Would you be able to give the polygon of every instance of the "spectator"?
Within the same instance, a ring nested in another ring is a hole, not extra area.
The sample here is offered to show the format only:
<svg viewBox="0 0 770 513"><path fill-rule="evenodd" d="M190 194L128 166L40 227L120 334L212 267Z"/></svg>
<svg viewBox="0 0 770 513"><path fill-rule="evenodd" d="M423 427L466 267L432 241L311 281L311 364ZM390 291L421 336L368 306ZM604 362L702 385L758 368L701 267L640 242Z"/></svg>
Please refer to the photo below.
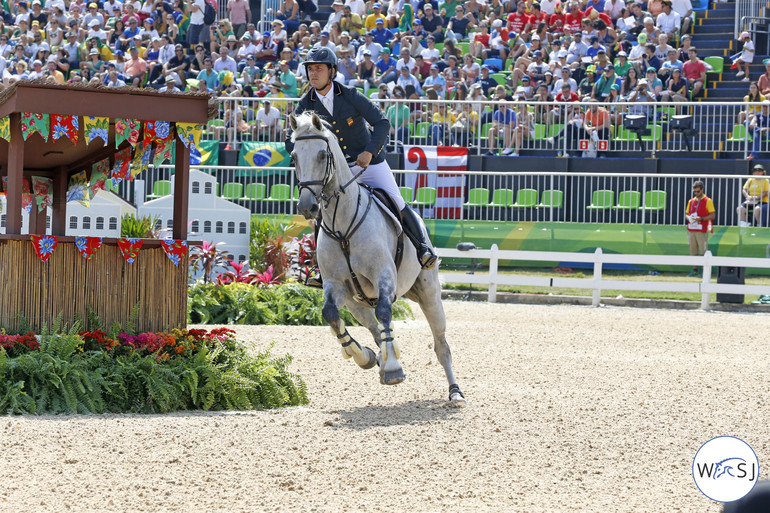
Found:
<svg viewBox="0 0 770 513"><path fill-rule="evenodd" d="M588 101L593 93L596 82L596 67L593 65L589 65L586 69L585 77L578 85L578 91L577 91L580 101Z"/></svg>
<svg viewBox="0 0 770 513"><path fill-rule="evenodd" d="M471 54L465 54L464 59L464 66L460 70L461 79L467 83L473 83L480 74L480 65L477 63L475 61Z"/></svg>
<svg viewBox="0 0 770 513"><path fill-rule="evenodd" d="M551 109L549 105L536 104L534 107L534 118L536 123L543 124L551 124L551 117L550 115ZM551 95L549 89L545 83L540 83L536 89L536 93L532 100L534 102L552 103L554 99Z"/></svg>
<svg viewBox="0 0 770 513"><path fill-rule="evenodd" d="M646 77L648 86L648 90L650 94L654 97L656 101L659 101L663 90L663 85L662 81L658 78L654 67L647 68Z"/></svg>
<svg viewBox="0 0 770 513"><path fill-rule="evenodd" d="M488 53L490 46L490 35L488 32L488 24L483 20L479 25L479 31L474 34L470 45L470 56L473 58L484 58L483 55Z"/></svg>
<svg viewBox="0 0 770 513"><path fill-rule="evenodd" d="M743 77L742 81L746 82L750 82L749 71L750 65L753 61L755 53L755 46L749 33L744 31L740 35L740 40L743 45L742 51L736 61L738 65L739 70L736 75L738 78ZM744 69L740 70L741 63L744 65Z"/></svg>
<svg viewBox="0 0 770 513"><path fill-rule="evenodd" d="M765 66L765 73L760 76L757 82L757 84L761 94L766 95L770 95L770 59L766 59L762 62Z"/></svg>
<svg viewBox="0 0 770 513"><path fill-rule="evenodd" d="M159 89L159 92L181 92L175 81L174 77L170 75L165 77L165 85Z"/></svg>
<svg viewBox="0 0 770 513"><path fill-rule="evenodd" d="M567 63L571 65L578 63L585 57L588 50L588 46L582 40L582 32L576 32L573 37L573 41L570 45L568 50Z"/></svg>
<svg viewBox="0 0 770 513"><path fill-rule="evenodd" d="M620 50L616 55L616 59L614 63L615 71L618 76L622 78L625 78L632 66L628 59L628 54L624 51Z"/></svg>
<svg viewBox="0 0 770 513"><path fill-rule="evenodd" d="M689 49L691 46L691 38L689 35L685 35L680 38L679 52L678 59L684 63L689 60Z"/></svg>
<svg viewBox="0 0 770 513"><path fill-rule="evenodd" d="M767 98L760 92L756 82L751 82L749 88L749 92L744 98L744 102L751 103L763 103ZM738 124L743 124L748 121L750 122L757 113L761 110L759 106L749 105L746 110L739 112Z"/></svg>
<svg viewBox="0 0 770 513"><path fill-rule="evenodd" d="M443 70L443 74L447 82L447 88L450 89L454 87L456 82L460 80L460 70L457 66L458 59L454 55L450 55L447 60L448 66Z"/></svg>
<svg viewBox="0 0 770 513"><path fill-rule="evenodd" d="M664 34L666 34L669 40L673 41L678 33L682 23L680 14L673 10L671 0L662 0L662 12L656 17L656 27Z"/></svg>
<svg viewBox="0 0 770 513"><path fill-rule="evenodd" d="M397 77L395 70L396 62L395 60L391 59L390 50L389 48L383 48L380 53L380 57L375 65L376 69L374 83L378 85L382 83L386 84L395 81Z"/></svg>
<svg viewBox="0 0 770 513"><path fill-rule="evenodd" d="M108 77L106 85L108 87L121 87L127 84L118 76L117 70L113 69L108 72Z"/></svg>
<svg viewBox="0 0 770 513"><path fill-rule="evenodd" d="M507 20L507 30L520 34L527 32L527 28L529 24L529 17L526 13L526 3L520 0L516 4L516 11L508 15Z"/></svg>
<svg viewBox="0 0 770 513"><path fill-rule="evenodd" d="M146 75L147 69L147 63L139 57L139 50L135 44L130 47L130 59L126 62L123 74L127 84L132 85L136 87L140 87Z"/></svg>
<svg viewBox="0 0 770 513"><path fill-rule="evenodd" d="M624 3L623 0L605 0L604 7L604 11L612 20L613 24L618 20L624 7Z"/></svg>
<svg viewBox="0 0 770 513"><path fill-rule="evenodd" d="M562 122L566 123L569 119L572 112L571 107L567 106L560 106L556 105L550 112L550 124L554 124ZM579 102L579 97L576 92L570 90L570 86L564 82L561 86L561 92L556 95L554 99L556 102L569 103L575 103ZM549 140L550 144L554 145L554 139L552 136Z"/></svg>
<svg viewBox="0 0 770 513"><path fill-rule="evenodd" d="M621 104L622 104L626 101L620 96L620 87L617 82L610 87L610 96L605 100L609 103L608 110L610 114L610 120L611 124L618 125L622 124L623 114L624 109Z"/></svg>
<svg viewBox="0 0 770 513"><path fill-rule="evenodd" d="M425 61L422 55L416 55L414 58L416 62L416 67L414 71L415 75L421 83L429 77L430 77L430 70L431 64Z"/></svg>
<svg viewBox="0 0 770 513"><path fill-rule="evenodd" d="M231 71L234 77L237 75L237 65L234 59L229 56L229 51L227 47L220 47L220 57L214 61L213 66L214 71L218 73L222 71ZM272 61L265 59L255 61L256 66L262 69L267 63ZM262 55L269 50L261 50ZM259 58L259 52L256 58Z"/></svg>
<svg viewBox="0 0 770 513"><path fill-rule="evenodd" d="M648 82L645 78L638 81L636 89L630 93L626 101L631 104L628 109L628 114L635 115L644 115L650 121L652 114L652 108L646 104L655 103L656 99L654 95L648 90Z"/></svg>
<svg viewBox="0 0 770 513"><path fill-rule="evenodd" d="M358 48L356 56L356 62L360 63L364 60L363 53L365 50L369 50L373 60L378 59L383 55L381 53L385 47L373 41L373 33L370 31L365 34L364 39L364 44L360 45ZM388 54L390 50L388 47Z"/></svg>
<svg viewBox="0 0 770 513"><path fill-rule="evenodd" d="M770 180L764 177L766 173L764 167L760 164L755 164L752 169L752 177L748 179L743 186L742 193L744 200L741 205L737 207L737 211L739 218L739 226L744 227L752 226L747 219L747 215L750 208L753 210L755 218L758 218L758 225L763 226L759 217L762 210L767 208L770 200Z"/></svg>
<svg viewBox="0 0 770 513"><path fill-rule="evenodd" d="M642 65L642 59L646 54L646 46L647 38L646 34L641 33L637 38L638 44L632 48L628 56L630 62L635 65Z"/></svg>
<svg viewBox="0 0 770 513"><path fill-rule="evenodd" d="M655 48L655 55L661 63L665 61L668 57L670 50L674 49L668 44L669 38L665 33L661 33L658 37L658 44Z"/></svg>
<svg viewBox="0 0 770 513"><path fill-rule="evenodd" d="M620 84L621 80L615 72L614 65L610 64L605 67L603 74L596 83L592 97L595 99L602 101L606 100L610 95L610 89L612 85Z"/></svg>
<svg viewBox="0 0 770 513"><path fill-rule="evenodd" d="M217 89L218 85L218 73L213 70L213 64L211 58L206 57L203 62L204 69L199 72L196 78L200 81L206 82L207 88L213 91ZM253 59L253 55L251 58Z"/></svg>
<svg viewBox="0 0 770 513"><path fill-rule="evenodd" d="M692 86L691 97L693 98L697 97L703 88L706 78L706 68L704 63L697 56L697 51L696 47L692 46L688 49L689 60L683 64L683 73L688 82Z"/></svg>
<svg viewBox="0 0 770 513"><path fill-rule="evenodd" d="M262 41L256 45L255 60L255 65L261 69L263 69L269 63L276 62L278 55L278 48L276 43L270 40L270 32L264 32L262 35ZM214 68L217 72L222 69L216 65L221 61L219 59L214 63ZM233 59L229 57L229 60L233 61L233 67L235 63Z"/></svg>
<svg viewBox="0 0 770 513"><path fill-rule="evenodd" d="M390 131L391 139L402 145L407 142L408 130L410 119L410 113L409 108L405 102L401 101L391 103L387 110L385 116L390 122ZM404 90L400 86L396 86L393 91L393 98L403 101L405 94Z"/></svg>
<svg viewBox="0 0 770 513"><path fill-rule="evenodd" d="M679 15L682 22L680 34L688 34L692 25L694 22L694 14L691 0L672 0L672 8Z"/></svg>
<svg viewBox="0 0 770 513"><path fill-rule="evenodd" d="M208 41L209 39L204 21L205 0L192 0L187 3L185 12L189 17L190 22L187 35L188 43L194 45L200 42ZM131 3L127 3L126 6L131 6ZM132 6L130 10L134 10ZM129 20L129 25L132 23Z"/></svg>
<svg viewBox="0 0 770 513"><path fill-rule="evenodd" d="M687 102L687 97L688 87L687 80L683 77L680 68L672 68L670 77L667 79L666 90L662 92L661 101L666 102Z"/></svg>
<svg viewBox="0 0 770 513"><path fill-rule="evenodd" d="M472 14L465 14L463 6L459 4L455 9L455 16L449 19L444 38L456 41L460 39L466 39L468 28L472 28L476 26L476 21Z"/></svg>
<svg viewBox="0 0 770 513"><path fill-rule="evenodd" d="M712 224L715 218L715 209L712 199L704 195L704 185L702 181L697 181L693 183L693 191L694 197L688 201L685 212L685 217L687 224L689 249L692 256L704 256L708 248L708 236L710 231L712 231ZM692 271L687 275L691 277L698 275L698 267L694 265Z"/></svg>
<svg viewBox="0 0 770 513"><path fill-rule="evenodd" d="M446 144L445 141L450 132L450 128L455 121L454 113L448 108L446 102L441 102L437 104L437 111L433 114L432 121L430 128L428 144L432 146L442 146Z"/></svg>
<svg viewBox="0 0 770 513"><path fill-rule="evenodd" d="M620 94L626 100L630 94L635 90L638 84L639 78L636 67L631 67L628 71L627 75L622 84Z"/></svg>
<svg viewBox="0 0 770 513"><path fill-rule="evenodd" d="M751 121L749 127L753 134L752 151L748 157L748 159L753 159L757 157L760 151L762 142L766 142L768 137L768 131L770 131L770 100L764 100L762 104L760 112L755 115Z"/></svg>
<svg viewBox="0 0 770 513"><path fill-rule="evenodd" d="M363 87L365 96L368 96L368 92L370 88L375 86L375 64L371 57L371 53L368 49L364 51L364 61L358 64L356 76L349 81L348 85Z"/></svg>
<svg viewBox="0 0 770 513"><path fill-rule="evenodd" d="M427 38L427 48L423 49L420 54L427 63L437 63L440 59L440 52L435 46L436 39L430 34Z"/></svg>
<svg viewBox="0 0 770 513"><path fill-rule="evenodd" d="M343 14L340 21L340 29L344 32L346 32L351 35L354 39L358 39L363 29L363 21L361 17L358 13L352 11L352 7L349 3L343 6Z"/></svg>
<svg viewBox="0 0 770 513"><path fill-rule="evenodd" d="M660 68L661 64L660 60L656 57L655 53L656 49L655 45L650 43L645 46L645 55L642 56L641 62L641 66L643 70L649 70L651 67L657 74L657 70Z"/></svg>
<svg viewBox="0 0 770 513"><path fill-rule="evenodd" d="M504 149L502 155L509 155L513 153L512 142L513 132L516 126L516 112L509 108L505 101L499 101L498 106L498 110L494 111L492 126L489 130L488 134L489 148L487 155L495 155L498 138L502 136Z"/></svg>
<svg viewBox="0 0 770 513"><path fill-rule="evenodd" d="M258 110L256 114L254 126L254 136L257 141L279 141L282 139L281 118L281 112L277 108L272 106L270 99L263 100L263 108Z"/></svg>
<svg viewBox="0 0 770 513"><path fill-rule="evenodd" d="M517 121L517 125L514 130L513 134L514 144L514 150L510 155L513 157L518 157L524 139L534 139L535 133L535 121L533 113L529 112L528 106L524 98L517 98L522 102L518 104Z"/></svg>
<svg viewBox="0 0 770 513"><path fill-rule="evenodd" d="M677 51L672 48L668 52L668 59L663 63L658 71L658 76L663 80L667 79L670 75L673 69L677 69L682 70L683 64L677 57Z"/></svg>
<svg viewBox="0 0 770 513"><path fill-rule="evenodd" d="M469 147L469 138L473 137L475 142L475 135L479 120L477 112L472 109L472 105L467 102L463 102L455 104L456 108L454 112L455 120L451 127L452 134L451 141L454 146Z"/></svg>
<svg viewBox="0 0 770 513"><path fill-rule="evenodd" d="M385 20L385 16L381 12L381 7L380 3L373 3L372 6L372 14L368 15L365 21L364 26L367 32L374 30L376 28L377 20L381 18L384 25Z"/></svg>
<svg viewBox="0 0 770 513"><path fill-rule="evenodd" d="M376 23L376 27L371 32L374 42L378 44L382 47L388 46L393 38L393 33L388 29L384 27L384 18L377 18Z"/></svg>
<svg viewBox="0 0 770 513"><path fill-rule="evenodd" d="M300 25L299 18L299 4L294 0L283 0L279 11L275 18L282 21L283 21L285 25L287 32L291 34L298 30ZM250 13L248 14L247 20L251 18ZM232 18L232 14L230 14L231 20Z"/></svg>
<svg viewBox="0 0 770 513"><path fill-rule="evenodd" d="M338 24L341 20L343 15L343 4L342 0L334 0L331 5L332 7L332 12L330 13L326 23L323 28L323 31L331 32L334 24Z"/></svg>
<svg viewBox="0 0 770 513"><path fill-rule="evenodd" d="M424 81L423 88L426 90L434 90L440 98L444 98L446 94L446 80L443 76L439 74L439 66L433 63L430 67L430 76Z"/></svg>
<svg viewBox="0 0 770 513"><path fill-rule="evenodd" d="M423 93L422 88L416 77L411 74L410 69L406 66L401 68L399 76L396 82L396 84L401 86L404 90L407 97L411 99L413 95L421 96Z"/></svg>

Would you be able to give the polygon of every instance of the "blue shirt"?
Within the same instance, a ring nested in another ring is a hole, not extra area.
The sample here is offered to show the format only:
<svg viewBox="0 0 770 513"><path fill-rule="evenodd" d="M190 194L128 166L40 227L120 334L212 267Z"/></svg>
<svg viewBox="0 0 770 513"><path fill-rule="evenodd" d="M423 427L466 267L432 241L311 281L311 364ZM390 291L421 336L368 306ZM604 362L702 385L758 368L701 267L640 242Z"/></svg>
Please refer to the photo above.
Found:
<svg viewBox="0 0 770 513"><path fill-rule="evenodd" d="M493 120L497 122L501 125L507 125L512 123L515 128L516 120L516 115L514 110L506 108L505 112L498 110L500 109L495 110L493 116Z"/></svg>
<svg viewBox="0 0 770 513"><path fill-rule="evenodd" d="M389 68L393 67L395 70L396 61L390 57L387 63L380 57L375 64L382 75L387 72Z"/></svg>
<svg viewBox="0 0 770 513"><path fill-rule="evenodd" d="M452 24L452 32L464 38L466 37L466 30L468 23L469 25L470 20L466 18L458 19L455 17L453 17L449 20Z"/></svg>
<svg viewBox="0 0 770 513"><path fill-rule="evenodd" d="M393 33L388 29L384 28L378 29L377 28L372 31L373 35L373 40L377 43L384 47L388 46L390 42L393 38Z"/></svg>
<svg viewBox="0 0 770 513"><path fill-rule="evenodd" d="M586 56L592 58L597 56L600 49L601 50L605 50L606 53L606 49L604 46L600 45L596 48L592 45L590 46L589 46L586 52Z"/></svg>
<svg viewBox="0 0 770 513"><path fill-rule="evenodd" d="M446 81L444 77L439 73L436 77L430 76L426 78L424 82L423 86L435 85L437 84L441 86L437 92L442 98L446 90Z"/></svg>

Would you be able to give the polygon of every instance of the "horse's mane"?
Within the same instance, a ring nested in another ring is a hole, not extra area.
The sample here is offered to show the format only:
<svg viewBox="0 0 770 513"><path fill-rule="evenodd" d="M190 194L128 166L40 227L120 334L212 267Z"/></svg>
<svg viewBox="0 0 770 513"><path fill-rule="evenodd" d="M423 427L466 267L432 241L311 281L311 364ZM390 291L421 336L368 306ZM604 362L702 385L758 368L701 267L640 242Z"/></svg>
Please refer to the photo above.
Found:
<svg viewBox="0 0 770 513"><path fill-rule="evenodd" d="M326 138L335 160L338 166L343 166L346 161L346 158L340 147L336 136L332 133L330 124L319 116L323 128L319 131L314 125L312 121L313 112L306 111L299 115L295 116L297 127L293 132L291 136L291 141L296 143L296 137L309 134L321 135Z"/></svg>

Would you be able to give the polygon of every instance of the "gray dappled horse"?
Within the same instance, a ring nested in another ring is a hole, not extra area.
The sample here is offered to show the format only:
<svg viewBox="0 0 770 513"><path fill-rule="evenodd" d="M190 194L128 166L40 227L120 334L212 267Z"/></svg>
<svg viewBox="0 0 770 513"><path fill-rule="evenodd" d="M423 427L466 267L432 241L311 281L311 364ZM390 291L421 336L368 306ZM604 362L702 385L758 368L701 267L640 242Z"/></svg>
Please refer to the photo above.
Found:
<svg viewBox="0 0 770 513"><path fill-rule="evenodd" d="M343 358L352 358L361 368L368 369L378 365L381 383L394 385L403 381L405 376L399 360L400 350L392 331L392 303L402 295L417 302L425 314L433 333L435 352L445 371L449 386L449 399L463 405L465 400L453 374L451 353L445 337L446 323L437 268L422 270L412 243L403 244L403 256L400 268L396 268L394 257L400 228L372 201L369 190L357 183L334 136L323 121L314 113L305 113L298 116L290 115L296 178L300 191L298 210L306 219L315 219L321 211L323 222L316 245L316 256L323 278L324 305L322 314L341 344ZM339 315L339 307L347 306L356 319L370 330L379 348L379 354L360 344L351 337Z"/></svg>

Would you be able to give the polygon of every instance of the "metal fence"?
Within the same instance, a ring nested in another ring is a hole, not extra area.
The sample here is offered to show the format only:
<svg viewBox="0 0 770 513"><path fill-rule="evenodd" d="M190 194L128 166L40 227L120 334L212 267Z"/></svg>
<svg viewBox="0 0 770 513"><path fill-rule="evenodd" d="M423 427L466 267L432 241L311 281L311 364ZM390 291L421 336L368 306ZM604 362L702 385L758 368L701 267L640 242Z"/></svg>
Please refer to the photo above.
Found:
<svg viewBox="0 0 770 513"><path fill-rule="evenodd" d="M734 39L738 40L741 32L746 31L752 31L752 19L764 16L767 9L767 2L762 0L737 0L735 6Z"/></svg>
<svg viewBox="0 0 770 513"><path fill-rule="evenodd" d="M717 214L714 224L720 226L738 225L737 208L743 200L741 191L747 177L734 175L697 177L691 175L611 174L533 172L498 172L468 171L463 173L462 197L457 197L459 219L483 221L515 221L589 223L622 223L664 225L683 225L686 202L692 197L691 188L694 180L704 180L706 194L714 200ZM268 175L252 168L216 166L202 169L216 175L219 195L249 209L253 214L295 214L297 194L292 168L277 168ZM135 182L122 182L118 192L138 207L156 190L155 183L160 180L172 180L170 165L157 169L152 167ZM415 181L407 179L409 174L440 174L435 172L394 170L397 182L402 187ZM433 218L433 209L420 207L424 218ZM404 188L403 193L407 199L416 197L416 191ZM750 212L748 218L751 222L754 218ZM767 218L762 223L767 226Z"/></svg>
<svg viewBox="0 0 770 513"><path fill-rule="evenodd" d="M498 154L507 147L529 155L554 155L582 156L582 149L590 140L581 118L593 103L522 102L378 99L374 98L391 122L392 127L388 145L389 151L398 151L402 145L451 145L468 146L473 155ZM755 133L749 123L754 113L761 111L761 104L740 102L713 103L709 102L642 103L622 102L595 104L608 110L610 121L609 130L602 132L594 146L600 157L625 152L644 152L654 158L658 153L687 151L713 153L725 151L741 153L744 158L755 152L770 152L767 130ZM238 149L242 141L283 141L288 127L288 114L293 110L297 98L270 98L271 107L278 109L281 115L278 127L267 127L257 121L257 111L264 108L261 98L223 97L220 109L220 115L209 123L206 136L226 141L234 149ZM517 123L506 126L495 121L495 112L507 107L517 112ZM445 114L451 109L457 113L464 112L469 122L465 125L449 121L452 117ZM629 115L642 116L639 129L624 128L624 122Z"/></svg>

